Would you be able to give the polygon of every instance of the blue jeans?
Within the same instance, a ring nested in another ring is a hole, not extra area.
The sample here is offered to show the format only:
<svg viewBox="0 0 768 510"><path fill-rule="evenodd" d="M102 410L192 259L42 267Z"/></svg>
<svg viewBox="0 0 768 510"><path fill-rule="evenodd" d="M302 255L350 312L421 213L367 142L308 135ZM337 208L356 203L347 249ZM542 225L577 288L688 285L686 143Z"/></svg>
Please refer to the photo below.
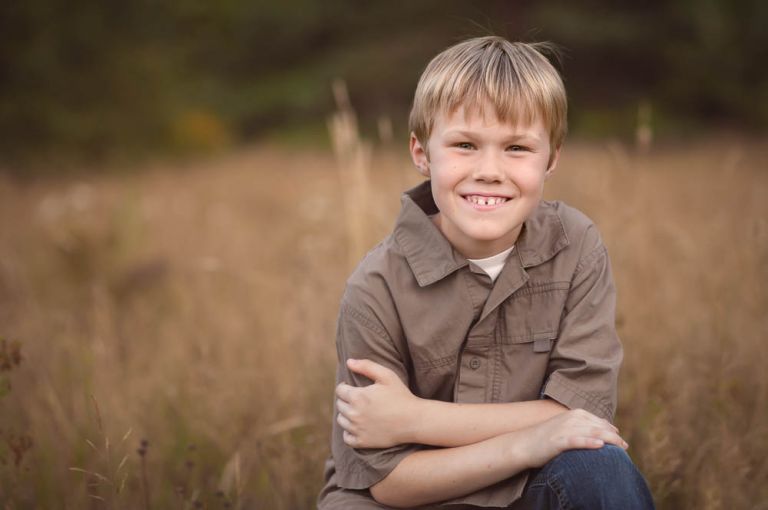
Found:
<svg viewBox="0 0 768 510"><path fill-rule="evenodd" d="M611 444L594 450L568 450L557 456L540 469L532 472L521 499L512 504L509 508L515 510L535 509L540 510L612 509L629 510L654 509L654 504L650 492L645 481L624 450Z"/></svg>

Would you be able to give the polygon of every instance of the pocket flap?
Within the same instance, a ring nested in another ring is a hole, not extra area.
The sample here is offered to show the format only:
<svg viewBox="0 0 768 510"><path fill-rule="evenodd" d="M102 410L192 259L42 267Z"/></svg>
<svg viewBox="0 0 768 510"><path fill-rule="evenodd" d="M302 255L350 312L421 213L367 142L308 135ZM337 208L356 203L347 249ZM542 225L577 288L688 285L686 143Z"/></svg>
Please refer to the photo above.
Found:
<svg viewBox="0 0 768 510"><path fill-rule="evenodd" d="M520 331L507 335L501 343L514 344L523 344L532 343L533 352L549 352L552 348L554 340L557 338L557 331L543 331L539 332L529 331L524 332Z"/></svg>
<svg viewBox="0 0 768 510"><path fill-rule="evenodd" d="M533 351L538 353L541 352L548 352L551 350L553 339L551 338L539 338L534 340Z"/></svg>

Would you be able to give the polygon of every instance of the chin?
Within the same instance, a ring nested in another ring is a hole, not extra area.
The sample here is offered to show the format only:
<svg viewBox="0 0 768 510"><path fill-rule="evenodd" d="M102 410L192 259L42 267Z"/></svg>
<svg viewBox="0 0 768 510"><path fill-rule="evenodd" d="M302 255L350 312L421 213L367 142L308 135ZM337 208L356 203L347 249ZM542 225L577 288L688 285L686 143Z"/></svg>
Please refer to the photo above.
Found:
<svg viewBox="0 0 768 510"><path fill-rule="evenodd" d="M505 237L515 230L516 228L498 224L498 222L479 222L474 224L469 223L465 231L469 235L478 239L491 240Z"/></svg>
<svg viewBox="0 0 768 510"><path fill-rule="evenodd" d="M470 234L470 236L473 240L481 242L489 242L496 241L500 239L505 236L499 234L493 233L489 233L485 232L483 233L478 233Z"/></svg>
<svg viewBox="0 0 768 510"><path fill-rule="evenodd" d="M472 238L474 241L479 242L488 243L502 240L510 234L508 231L500 232L491 232L485 231L483 232L473 232L468 234L468 237Z"/></svg>

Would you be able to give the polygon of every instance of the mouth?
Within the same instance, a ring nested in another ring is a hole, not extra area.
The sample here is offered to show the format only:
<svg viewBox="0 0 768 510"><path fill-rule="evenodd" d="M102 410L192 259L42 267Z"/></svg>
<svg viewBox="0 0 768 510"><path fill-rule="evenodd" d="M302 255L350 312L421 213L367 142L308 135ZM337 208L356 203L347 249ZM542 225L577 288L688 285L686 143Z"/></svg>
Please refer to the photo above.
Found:
<svg viewBox="0 0 768 510"><path fill-rule="evenodd" d="M471 195L462 195L462 198L472 206L477 209L491 209L502 205L507 202L511 198L503 196L497 196L475 195L469 194Z"/></svg>

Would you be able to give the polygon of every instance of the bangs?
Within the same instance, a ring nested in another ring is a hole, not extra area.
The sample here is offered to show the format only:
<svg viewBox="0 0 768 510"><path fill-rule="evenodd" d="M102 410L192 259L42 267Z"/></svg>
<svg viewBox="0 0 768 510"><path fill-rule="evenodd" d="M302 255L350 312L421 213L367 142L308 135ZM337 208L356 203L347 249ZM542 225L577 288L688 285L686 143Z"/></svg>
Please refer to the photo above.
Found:
<svg viewBox="0 0 768 510"><path fill-rule="evenodd" d="M541 51L553 51L552 45L540 44L511 43L496 36L466 41L445 51L433 59L424 72L418 85L411 115L411 129L422 142L426 143L433 126L434 118L440 113L452 114L461 108L467 113L479 113L482 117L489 113L487 109L491 108L499 121L516 125L530 125L540 118L549 131L551 144L558 148L565 136L567 103L563 83L558 73Z"/></svg>

